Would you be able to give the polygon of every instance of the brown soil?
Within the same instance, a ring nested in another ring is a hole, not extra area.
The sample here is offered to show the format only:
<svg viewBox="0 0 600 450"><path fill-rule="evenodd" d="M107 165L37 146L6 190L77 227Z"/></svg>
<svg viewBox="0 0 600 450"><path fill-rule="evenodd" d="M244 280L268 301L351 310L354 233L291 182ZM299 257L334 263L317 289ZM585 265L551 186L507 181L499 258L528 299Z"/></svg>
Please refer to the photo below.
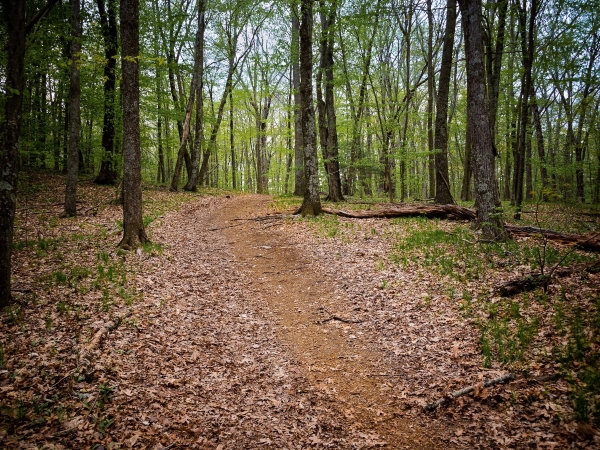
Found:
<svg viewBox="0 0 600 450"><path fill-rule="evenodd" d="M206 221L215 232L224 232L235 258L237 270L245 272L268 304L276 323L278 337L284 341L294 358L298 360L310 381L328 397L329 407L339 410L359 429L376 435L391 448L435 448L438 440L430 428L403 417L402 407L382 388L387 380L377 375L394 373L384 354L372 347L353 343L354 335L345 335L339 327L331 326L334 322L345 324L352 329L355 319L349 315L338 315L324 306L333 303L335 281L312 269L310 257L305 255L275 226L276 222L267 219L269 196L244 196L231 199L224 207L216 210Z"/></svg>

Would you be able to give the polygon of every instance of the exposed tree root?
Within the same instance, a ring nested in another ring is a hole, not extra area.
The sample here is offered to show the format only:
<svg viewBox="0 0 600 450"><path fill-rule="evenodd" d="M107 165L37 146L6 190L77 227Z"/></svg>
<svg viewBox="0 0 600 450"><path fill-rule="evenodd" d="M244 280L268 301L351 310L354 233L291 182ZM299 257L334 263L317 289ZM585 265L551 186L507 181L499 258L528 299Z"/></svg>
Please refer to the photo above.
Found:
<svg viewBox="0 0 600 450"><path fill-rule="evenodd" d="M470 393L483 388L492 386L501 383L514 380L516 376L512 373L508 373L500 377L480 383L479 384L470 386L454 392L436 401L425 406L424 409L426 411L434 411L437 407L447 403L459 397Z"/></svg>

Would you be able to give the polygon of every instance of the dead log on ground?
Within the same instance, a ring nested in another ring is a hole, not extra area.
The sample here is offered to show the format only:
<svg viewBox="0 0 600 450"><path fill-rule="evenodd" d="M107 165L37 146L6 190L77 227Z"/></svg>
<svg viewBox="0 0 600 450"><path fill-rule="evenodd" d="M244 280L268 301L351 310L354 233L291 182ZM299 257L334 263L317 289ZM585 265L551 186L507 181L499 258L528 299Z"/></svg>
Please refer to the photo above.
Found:
<svg viewBox="0 0 600 450"><path fill-rule="evenodd" d="M433 205L411 204L407 204L383 208L385 209L373 210L347 211L328 208L323 208L323 212L343 217L354 218L385 218L408 217L414 217L418 216L430 218L430 219L437 218L447 220L463 220L472 221L476 219L476 211L456 205Z"/></svg>
<svg viewBox="0 0 600 450"><path fill-rule="evenodd" d="M425 406L424 409L426 411L433 411L438 407L451 401L459 397L470 393L478 389L492 386L501 383L514 380L516 376L512 373L508 373L500 377L467 387L460 390L454 392L436 401Z"/></svg>
<svg viewBox="0 0 600 450"><path fill-rule="evenodd" d="M505 230L515 236L540 236L548 240L553 241L567 245L573 245L583 250L598 252L600 251L600 234L598 233L590 235L578 235L558 232L551 230L526 226L522 227L520 226L506 225Z"/></svg>
<svg viewBox="0 0 600 450"><path fill-rule="evenodd" d="M544 274L537 272L510 280L506 282L499 283L494 286L494 290L504 297L510 297L523 292L528 292L540 287L547 288L553 276L559 277L563 277L571 275L575 273L600 273L600 261L591 265L581 265L566 267L558 267L554 270L550 269Z"/></svg>

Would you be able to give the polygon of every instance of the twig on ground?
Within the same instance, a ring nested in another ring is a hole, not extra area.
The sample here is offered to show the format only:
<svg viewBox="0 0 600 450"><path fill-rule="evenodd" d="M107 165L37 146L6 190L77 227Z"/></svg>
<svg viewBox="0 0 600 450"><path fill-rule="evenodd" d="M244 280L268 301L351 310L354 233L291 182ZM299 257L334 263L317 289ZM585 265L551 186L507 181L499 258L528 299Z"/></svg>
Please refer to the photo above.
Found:
<svg viewBox="0 0 600 450"><path fill-rule="evenodd" d="M326 312L329 316L328 318L318 321L317 320L317 324L322 324L329 321L334 320L336 320L345 323L361 323L365 321L361 320L357 320L347 319L331 313L328 309L324 307L322 307L318 308Z"/></svg>
<svg viewBox="0 0 600 450"><path fill-rule="evenodd" d="M472 392L479 387L489 387L501 383L513 380L515 379L515 375L511 372L500 377L475 385L470 386L454 392L436 401L425 406L424 409L426 411L433 411L439 406L447 403L458 397L468 394Z"/></svg>

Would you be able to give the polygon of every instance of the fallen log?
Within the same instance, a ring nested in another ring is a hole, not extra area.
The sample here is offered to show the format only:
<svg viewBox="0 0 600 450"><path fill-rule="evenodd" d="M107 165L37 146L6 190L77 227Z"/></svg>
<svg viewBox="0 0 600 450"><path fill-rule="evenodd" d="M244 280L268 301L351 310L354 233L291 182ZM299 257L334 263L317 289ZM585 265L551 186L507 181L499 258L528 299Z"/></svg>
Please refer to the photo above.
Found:
<svg viewBox="0 0 600 450"><path fill-rule="evenodd" d="M567 245L573 245L580 249L589 251L598 252L600 251L600 234L598 233L587 235L578 235L559 232L547 229L524 226L505 225L505 230L515 236L540 236L548 240L558 242Z"/></svg>
<svg viewBox="0 0 600 450"><path fill-rule="evenodd" d="M426 411L433 411L438 407L451 401L459 397L470 393L474 391L479 388L486 387L490 387L497 384L505 382L514 380L516 376L512 373L508 373L500 377L461 389L450 394L436 401L425 406L424 409Z"/></svg>
<svg viewBox="0 0 600 450"><path fill-rule="evenodd" d="M591 265L581 265L566 267L558 267L553 270L551 269L546 273L536 272L497 284L492 288L503 297L510 297L523 292L528 292L540 287L547 288L553 276L560 277L568 276L579 272L596 273L600 273L600 263L595 263Z"/></svg>
<svg viewBox="0 0 600 450"><path fill-rule="evenodd" d="M433 205L411 204L387 207L383 209L373 210L348 211L329 208L323 208L323 212L349 218L385 218L408 217L416 217L418 216L430 218L437 218L447 220L463 220L472 221L476 219L476 211L456 205Z"/></svg>
<svg viewBox="0 0 600 450"><path fill-rule="evenodd" d="M85 360L90 358L93 351L97 348L101 341L104 336L111 331L115 330L120 324L122 320L132 315L134 311L129 311L129 312L115 318L107 323L97 331L90 342L81 352L79 356L79 361L81 364Z"/></svg>

